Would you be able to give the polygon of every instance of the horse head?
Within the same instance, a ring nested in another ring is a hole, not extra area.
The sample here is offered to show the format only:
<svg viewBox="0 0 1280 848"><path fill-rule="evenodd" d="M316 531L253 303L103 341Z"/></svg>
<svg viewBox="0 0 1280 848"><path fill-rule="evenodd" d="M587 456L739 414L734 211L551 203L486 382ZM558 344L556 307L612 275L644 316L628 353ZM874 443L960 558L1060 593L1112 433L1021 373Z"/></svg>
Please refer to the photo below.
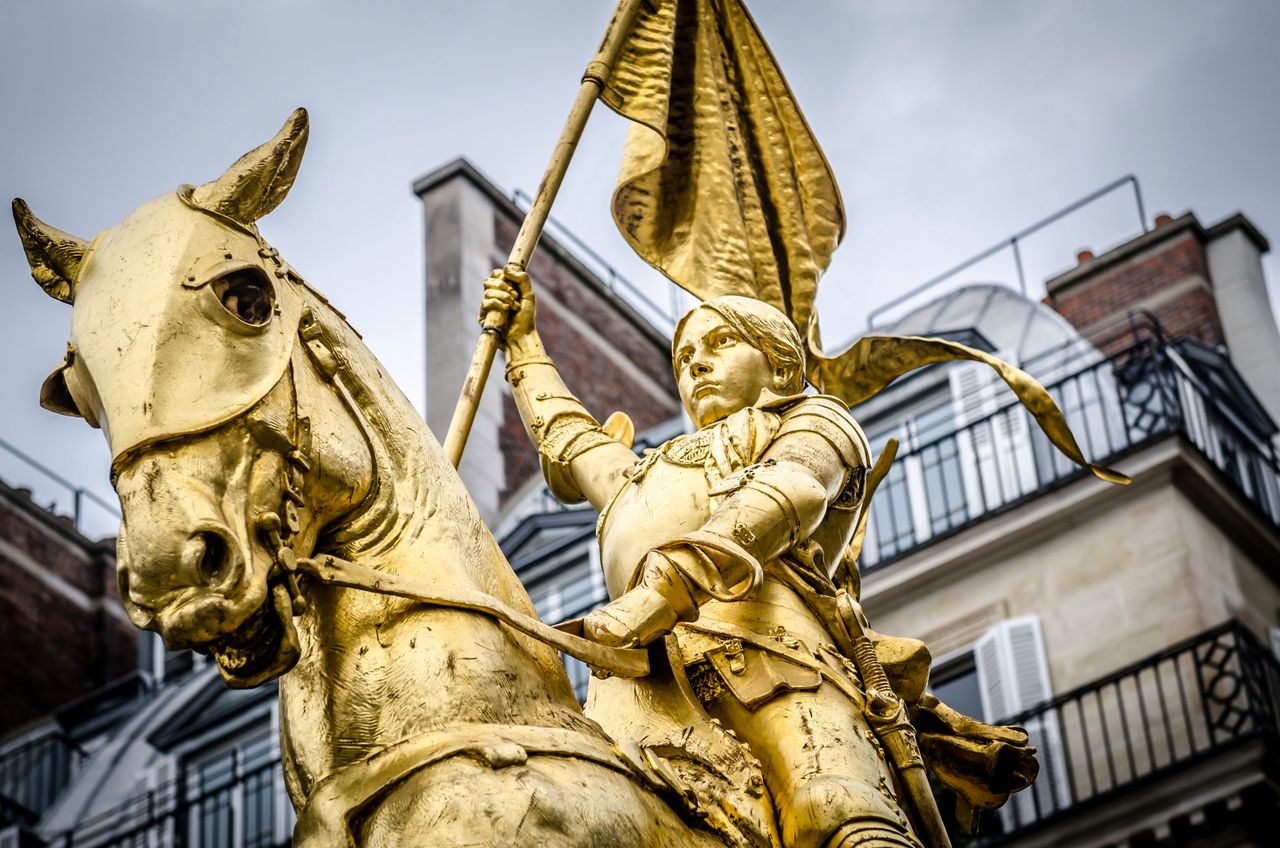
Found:
<svg viewBox="0 0 1280 848"><path fill-rule="evenodd" d="M253 686L290 670L300 653L292 614L300 599L293 578L280 567L289 539L316 532L300 525L297 502L299 450L296 376L291 365L301 323L309 319L304 284L260 237L254 222L282 202L296 175L308 134L307 114L299 108L271 141L250 152L214 181L154 199L88 243L36 220L22 200L13 201L15 220L35 279L49 295L73 306L67 357L41 387L41 405L56 412L80 417L104 431L112 454L112 481L123 505L117 572L122 602L135 625L159 632L169 646L211 651L230 686Z"/></svg>

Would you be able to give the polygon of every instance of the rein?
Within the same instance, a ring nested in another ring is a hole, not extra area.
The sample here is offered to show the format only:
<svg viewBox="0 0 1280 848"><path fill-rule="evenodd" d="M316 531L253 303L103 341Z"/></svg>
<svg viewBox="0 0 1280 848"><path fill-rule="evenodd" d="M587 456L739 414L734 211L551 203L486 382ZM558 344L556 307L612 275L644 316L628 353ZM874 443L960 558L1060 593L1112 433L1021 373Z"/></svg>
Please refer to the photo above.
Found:
<svg viewBox="0 0 1280 848"><path fill-rule="evenodd" d="M555 627L515 609L498 598L478 590L459 588L441 589L422 579L384 572L329 555L297 560L297 569L327 584L404 598L429 606L471 611L489 616L532 638L579 660L608 675L630 678L645 677L650 671L648 652L643 649L615 648L599 644L573 632L580 629L581 621L577 619Z"/></svg>
<svg viewBox="0 0 1280 848"><path fill-rule="evenodd" d="M390 574L330 555L298 559L291 543L301 528L299 510L304 507L303 482L311 464L312 444L310 420L299 413L295 367L291 356L292 410L281 512L266 514L258 519L257 526L275 552L269 580L278 579L291 597L293 615L301 615L308 606L298 575L308 575L326 584L403 598L428 606L469 611L489 616L519 632L589 665L596 673L629 678L645 677L650 671L648 652L643 649L613 648L583 637L581 618L553 627L482 591L463 588L440 589L419 578ZM378 453L366 420L342 379L340 362L323 337L320 328L309 309L304 309L298 332L304 349L325 380L335 387L336 392L366 440L374 467L372 484L357 513L376 496Z"/></svg>

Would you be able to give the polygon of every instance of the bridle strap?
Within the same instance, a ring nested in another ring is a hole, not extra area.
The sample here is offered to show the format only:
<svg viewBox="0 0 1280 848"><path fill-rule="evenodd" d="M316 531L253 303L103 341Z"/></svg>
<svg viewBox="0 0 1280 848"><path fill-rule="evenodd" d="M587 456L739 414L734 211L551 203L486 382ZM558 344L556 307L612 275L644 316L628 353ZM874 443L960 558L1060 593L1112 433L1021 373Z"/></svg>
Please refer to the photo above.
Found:
<svg viewBox="0 0 1280 848"><path fill-rule="evenodd" d="M650 669L648 653L645 649L609 647L590 640L572 631L580 631L581 619L555 627L515 609L500 599L478 590L454 587L443 590L423 579L385 572L329 555L300 559L296 563L299 570L326 584L400 597L430 606L471 611L489 616L606 674L626 678L646 677Z"/></svg>
<svg viewBox="0 0 1280 848"><path fill-rule="evenodd" d="M299 411L295 376L291 429L294 441L289 457L280 533L272 539L277 551L276 560L294 600L294 611L300 614L305 605L294 574L307 574L327 584L399 597L430 606L471 611L487 615L540 642L584 662L602 674L631 678L646 677L650 669L647 650L607 647L583 637L581 618L553 627L514 608L492 595L474 589L454 588L443 591L421 579L383 572L330 555L297 560L289 543L297 528L296 510L303 505L299 476L311 466L311 443L309 421ZM304 308L298 332L302 347L323 378L332 385L366 441L374 467L373 484L355 513L376 500L378 449L363 414L344 383L341 364L323 336L323 331L308 308Z"/></svg>

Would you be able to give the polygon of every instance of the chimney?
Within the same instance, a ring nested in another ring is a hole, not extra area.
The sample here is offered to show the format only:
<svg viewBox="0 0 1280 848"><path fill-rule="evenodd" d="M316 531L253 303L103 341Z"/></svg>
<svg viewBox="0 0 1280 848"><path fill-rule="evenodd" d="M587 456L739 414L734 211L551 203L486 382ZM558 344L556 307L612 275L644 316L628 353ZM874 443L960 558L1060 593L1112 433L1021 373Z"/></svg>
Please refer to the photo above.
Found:
<svg viewBox="0 0 1280 848"><path fill-rule="evenodd" d="M1156 228L1099 256L1087 249L1079 250L1075 267L1047 281L1045 301L1068 320L1087 339L1108 354L1124 348L1132 341L1127 319L1133 311L1144 311L1155 316L1169 337L1187 336L1212 346L1222 345L1225 338L1215 298L1205 250L1206 231L1189 212L1176 219L1164 213L1156 217Z"/></svg>

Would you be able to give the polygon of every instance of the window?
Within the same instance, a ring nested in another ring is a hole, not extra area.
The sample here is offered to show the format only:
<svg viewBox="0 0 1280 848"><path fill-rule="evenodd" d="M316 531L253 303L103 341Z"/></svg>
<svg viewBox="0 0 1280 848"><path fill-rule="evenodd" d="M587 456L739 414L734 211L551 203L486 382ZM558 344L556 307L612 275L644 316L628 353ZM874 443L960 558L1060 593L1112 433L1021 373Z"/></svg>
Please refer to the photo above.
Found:
<svg viewBox="0 0 1280 848"><path fill-rule="evenodd" d="M979 719L984 715L981 688L972 650L966 650L962 654L941 662L931 671L929 690L941 701L962 714Z"/></svg>
<svg viewBox="0 0 1280 848"><path fill-rule="evenodd" d="M994 626L975 643L974 651L976 674L980 686L984 721L1002 722L1050 700L1052 692L1040 620L1035 614L1003 621ZM1020 722L1027 732L1030 744L1037 748L1041 774L1031 788L1014 795L1000 811L1006 830L1013 830L1068 806L1070 801L1058 714L1052 710L1032 715Z"/></svg>
<svg viewBox="0 0 1280 848"><path fill-rule="evenodd" d="M877 458L890 438L900 440L898 457L872 499L867 539L862 560L867 566L895 556L968 519L968 514L955 440L945 438L955 430L956 419L950 395L935 393L913 407L901 424L879 431L869 438L872 456Z"/></svg>
<svg viewBox="0 0 1280 848"><path fill-rule="evenodd" d="M190 827L194 845L200 848L272 848L286 843L292 827L293 814L285 796L274 732L260 730L242 738L192 762L187 769L191 808Z"/></svg>

